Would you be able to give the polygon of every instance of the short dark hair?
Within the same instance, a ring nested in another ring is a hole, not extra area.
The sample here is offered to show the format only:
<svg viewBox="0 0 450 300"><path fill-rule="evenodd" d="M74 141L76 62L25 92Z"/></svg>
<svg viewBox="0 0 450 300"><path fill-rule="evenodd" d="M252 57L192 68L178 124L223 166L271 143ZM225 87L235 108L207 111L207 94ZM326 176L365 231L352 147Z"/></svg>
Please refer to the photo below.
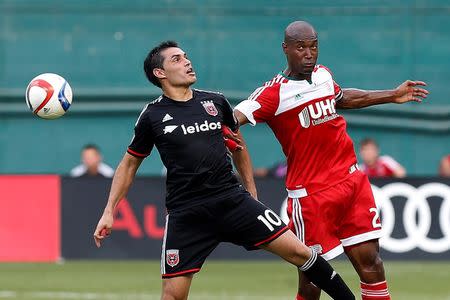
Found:
<svg viewBox="0 0 450 300"><path fill-rule="evenodd" d="M378 149L378 145L376 141L372 138L364 138L360 143L360 147L366 146L367 145L372 144L376 146Z"/></svg>
<svg viewBox="0 0 450 300"><path fill-rule="evenodd" d="M100 153L100 149L99 148L96 144L90 143L85 145L84 145L82 149L83 151L86 150L90 149L95 150Z"/></svg>
<svg viewBox="0 0 450 300"><path fill-rule="evenodd" d="M150 51L144 61L144 71L147 78L151 83L160 88L161 88L161 84L158 78L152 73L155 68L163 68L163 64L164 58L161 54L162 51L168 48L179 47L177 42L169 40L170 41L164 41Z"/></svg>

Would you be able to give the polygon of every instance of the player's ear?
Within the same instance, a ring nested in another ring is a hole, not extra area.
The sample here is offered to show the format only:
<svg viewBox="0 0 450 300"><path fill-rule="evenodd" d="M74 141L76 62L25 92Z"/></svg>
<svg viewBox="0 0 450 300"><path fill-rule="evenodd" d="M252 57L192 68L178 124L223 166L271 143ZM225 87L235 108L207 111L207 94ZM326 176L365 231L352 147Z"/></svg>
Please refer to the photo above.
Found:
<svg viewBox="0 0 450 300"><path fill-rule="evenodd" d="M287 52L287 46L286 42L282 42L282 48L284 53L286 54Z"/></svg>
<svg viewBox="0 0 450 300"><path fill-rule="evenodd" d="M158 78L159 79L161 79L166 78L165 71L162 69L158 68L154 68L153 71L154 76Z"/></svg>

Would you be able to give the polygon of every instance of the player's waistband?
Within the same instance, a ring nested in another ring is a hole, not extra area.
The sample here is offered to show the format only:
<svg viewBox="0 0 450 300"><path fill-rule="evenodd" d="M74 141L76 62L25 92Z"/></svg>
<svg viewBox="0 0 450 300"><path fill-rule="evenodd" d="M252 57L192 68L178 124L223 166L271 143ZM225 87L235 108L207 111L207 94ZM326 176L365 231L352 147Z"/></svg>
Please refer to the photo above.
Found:
<svg viewBox="0 0 450 300"><path fill-rule="evenodd" d="M302 198L307 196L308 194L307 190L306 188L303 188L299 189L293 189L295 190L286 189L288 193L288 197L291 198ZM351 165L348 171L349 171L349 174L351 174L355 172L356 170L360 170L360 168L358 164L356 163L352 165Z"/></svg>

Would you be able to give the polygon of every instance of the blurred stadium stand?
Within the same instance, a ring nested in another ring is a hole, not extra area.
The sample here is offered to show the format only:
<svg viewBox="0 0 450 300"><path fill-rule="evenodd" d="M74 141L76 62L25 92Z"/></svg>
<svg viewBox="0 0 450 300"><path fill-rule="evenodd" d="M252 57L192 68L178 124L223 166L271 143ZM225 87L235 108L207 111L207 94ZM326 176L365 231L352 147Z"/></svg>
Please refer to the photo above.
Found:
<svg viewBox="0 0 450 300"><path fill-rule="evenodd" d="M147 83L142 70L142 62L149 49L161 40L172 39L179 41L192 60L198 76L197 88L222 91L234 103L248 96L253 90L284 67L284 58L280 46L285 26L296 19L305 19L316 27L320 40L320 63L330 67L341 87L355 87L369 89L382 89L395 87L406 79L420 79L428 82L431 94L426 104L392 105L344 112L349 124L349 131L356 144L364 137L371 136L379 141L382 152L395 157L407 170L409 175L435 175L440 157L450 151L450 105L448 101L450 70L448 51L450 44L450 4L443 0L393 0L369 1L347 0L332 4L328 1L282 1L256 0L167 1L157 0L109 1L1 0L0 6L0 173L66 173L78 163L81 146L92 141L102 148L106 162L114 166L118 163L132 135L134 122L145 103L158 95L159 91ZM32 116L24 102L25 87L34 76L45 72L59 73L68 80L74 91L74 103L68 115L57 121L44 121ZM268 166L281 159L281 149L266 126L244 129L255 166ZM160 156L154 153L140 169L141 174L159 174L161 169Z"/></svg>

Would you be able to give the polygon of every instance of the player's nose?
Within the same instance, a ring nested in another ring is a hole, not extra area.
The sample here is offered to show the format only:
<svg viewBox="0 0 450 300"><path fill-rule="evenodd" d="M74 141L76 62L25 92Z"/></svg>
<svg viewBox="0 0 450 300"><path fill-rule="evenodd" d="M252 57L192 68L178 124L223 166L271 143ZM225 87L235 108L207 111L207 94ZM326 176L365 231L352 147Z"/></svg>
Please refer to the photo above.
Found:
<svg viewBox="0 0 450 300"><path fill-rule="evenodd" d="M305 58L312 58L312 54L311 50L307 47L305 51Z"/></svg>

